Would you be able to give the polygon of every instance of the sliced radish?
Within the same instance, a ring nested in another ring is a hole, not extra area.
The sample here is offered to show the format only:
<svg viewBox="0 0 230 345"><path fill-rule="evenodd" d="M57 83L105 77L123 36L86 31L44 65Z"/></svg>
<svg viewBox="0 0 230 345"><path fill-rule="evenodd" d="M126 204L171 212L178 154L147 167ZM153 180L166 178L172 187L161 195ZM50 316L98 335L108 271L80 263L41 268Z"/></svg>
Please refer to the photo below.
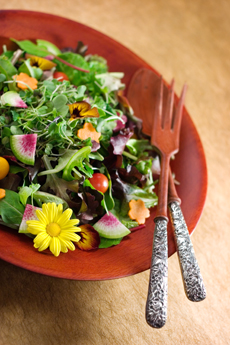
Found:
<svg viewBox="0 0 230 345"><path fill-rule="evenodd" d="M19 233L23 233L28 234L26 221L31 220L38 220L36 213L36 210L39 209L41 210L41 208L33 206L29 204L27 204L23 215L22 221L19 228Z"/></svg>
<svg viewBox="0 0 230 345"><path fill-rule="evenodd" d="M1 101L2 105L13 106L11 107L27 108L27 106L25 102L23 101L18 93L14 91L9 91L5 93L1 96Z"/></svg>
<svg viewBox="0 0 230 345"><path fill-rule="evenodd" d="M110 212L109 213L104 215L100 220L93 225L94 228L99 234L100 235L105 238L115 239L123 237L129 234L130 230L126 227Z"/></svg>
<svg viewBox="0 0 230 345"><path fill-rule="evenodd" d="M17 159L26 164L30 165L34 165L37 139L37 134L24 134L22 135L12 135L10 138L10 143L11 149Z"/></svg>

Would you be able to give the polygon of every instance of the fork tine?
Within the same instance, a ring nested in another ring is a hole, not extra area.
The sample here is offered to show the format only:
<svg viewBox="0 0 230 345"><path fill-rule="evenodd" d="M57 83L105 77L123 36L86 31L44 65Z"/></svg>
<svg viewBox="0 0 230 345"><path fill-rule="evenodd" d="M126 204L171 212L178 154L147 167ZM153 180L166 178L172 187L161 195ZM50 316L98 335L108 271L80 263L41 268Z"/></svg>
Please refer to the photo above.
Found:
<svg viewBox="0 0 230 345"><path fill-rule="evenodd" d="M179 99L178 105L177 105L174 119L173 126L173 130L176 132L178 132L180 129L182 117L184 101L187 88L187 85L184 85Z"/></svg>
<svg viewBox="0 0 230 345"><path fill-rule="evenodd" d="M174 104L174 78L171 83L170 87L168 91L166 106L163 117L162 122L162 128L166 129L170 129L172 125L173 106Z"/></svg>
<svg viewBox="0 0 230 345"><path fill-rule="evenodd" d="M155 136L154 134L157 128L159 130L161 127L162 118L163 104L163 79L161 75L160 80L159 91L157 96L156 101L155 111L153 115L153 121L151 131L151 144L153 141Z"/></svg>

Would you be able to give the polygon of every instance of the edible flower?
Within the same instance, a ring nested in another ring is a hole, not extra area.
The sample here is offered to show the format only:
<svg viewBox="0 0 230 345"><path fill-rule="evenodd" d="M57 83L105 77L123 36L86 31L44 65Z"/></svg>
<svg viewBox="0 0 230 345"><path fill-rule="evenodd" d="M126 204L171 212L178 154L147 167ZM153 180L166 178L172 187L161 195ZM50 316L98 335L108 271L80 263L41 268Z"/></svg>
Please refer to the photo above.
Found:
<svg viewBox="0 0 230 345"><path fill-rule="evenodd" d="M25 73L22 72L18 75L13 76L13 77L16 81L17 82L17 86L23 90L28 89L28 88L33 89L31 90L37 89L37 85L38 81L36 78L31 77Z"/></svg>
<svg viewBox="0 0 230 345"><path fill-rule="evenodd" d="M124 110L125 110L132 115L133 115L133 110L127 98L127 97L124 96L123 90L119 90L117 93L117 97L120 104Z"/></svg>
<svg viewBox="0 0 230 345"><path fill-rule="evenodd" d="M82 230L81 231L79 234L81 238L76 244L77 245L79 249L87 251L90 250L97 249L100 243L100 237L98 232L89 224L83 224L85 225L81 225L78 227Z"/></svg>
<svg viewBox="0 0 230 345"><path fill-rule="evenodd" d="M3 199L4 198L6 194L5 189L0 188L0 199Z"/></svg>
<svg viewBox="0 0 230 345"><path fill-rule="evenodd" d="M129 210L128 214L131 219L137 221L139 225L145 223L145 219L149 217L150 216L150 212L146 207L143 201L144 200L139 199L137 200L131 200L129 203L130 210Z"/></svg>
<svg viewBox="0 0 230 345"><path fill-rule="evenodd" d="M75 232L79 232L82 230L80 228L75 226L79 223L79 219L70 219L72 215L72 210L68 208L63 212L63 204L56 205L55 203L44 203L42 206L42 210L37 209L36 214L39 220L30 220L26 222L28 227L27 230L30 233L37 236L34 239L34 247L38 249L38 251L43 251L49 247L54 256L59 257L60 252L67 253L68 249L74 252L75 248L73 242L77 242L82 238Z"/></svg>
<svg viewBox="0 0 230 345"><path fill-rule="evenodd" d="M90 138L95 141L99 143L99 139L101 135L102 134L96 131L96 130L91 123L85 123L83 127L84 128L79 129L77 133L77 135L81 140L85 140L89 138Z"/></svg>
<svg viewBox="0 0 230 345"><path fill-rule="evenodd" d="M84 101L80 101L72 104L67 105L69 106L69 110L71 115L70 119L71 121L77 118L84 117L99 117L99 113L97 108L95 107L91 108L91 106L88 102Z"/></svg>
<svg viewBox="0 0 230 345"><path fill-rule="evenodd" d="M53 68L54 67L56 67L56 63L53 62L48 59L32 55L28 54L26 54L26 58L29 58L30 60L30 65L35 67L39 67L42 70L49 70Z"/></svg>

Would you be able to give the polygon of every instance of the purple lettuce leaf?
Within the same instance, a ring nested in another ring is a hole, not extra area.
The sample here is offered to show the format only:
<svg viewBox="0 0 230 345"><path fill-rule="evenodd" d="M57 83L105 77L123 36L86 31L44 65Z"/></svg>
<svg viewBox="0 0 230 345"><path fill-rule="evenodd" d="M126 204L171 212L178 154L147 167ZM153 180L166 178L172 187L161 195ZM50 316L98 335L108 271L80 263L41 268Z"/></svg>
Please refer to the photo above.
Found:
<svg viewBox="0 0 230 345"><path fill-rule="evenodd" d="M113 147L113 154L116 155L121 155L123 152L125 148L126 144L131 137L132 137L133 133L128 127L127 129L121 130L119 134L115 136L111 137L110 141Z"/></svg>

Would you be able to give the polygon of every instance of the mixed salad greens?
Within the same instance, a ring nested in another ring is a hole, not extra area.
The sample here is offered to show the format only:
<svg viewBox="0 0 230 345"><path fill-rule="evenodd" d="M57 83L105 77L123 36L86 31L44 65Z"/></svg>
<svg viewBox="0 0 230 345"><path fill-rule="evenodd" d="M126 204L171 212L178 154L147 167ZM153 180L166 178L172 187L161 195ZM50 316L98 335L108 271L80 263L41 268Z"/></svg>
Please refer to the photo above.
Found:
<svg viewBox="0 0 230 345"><path fill-rule="evenodd" d="M64 210L70 208L73 212L72 218L79 218L80 242L88 241L88 247L78 246L82 249L106 248L117 244L130 233L130 229L140 229L149 215L149 209L157 205L157 197L154 191L156 181L153 180L152 168L155 158L154 150L148 139L141 131L141 121L134 115L131 107L123 92L125 86L122 82L123 74L109 72L106 60L100 56L87 54L87 47L80 41L76 49L68 48L61 50L50 42L39 40L34 43L28 40L20 41L12 39L18 47L10 52L4 45L0 61L0 223L31 237L35 237L27 229L27 220L37 219L35 211L45 203L61 204ZM98 239L92 244L91 237Z"/></svg>

